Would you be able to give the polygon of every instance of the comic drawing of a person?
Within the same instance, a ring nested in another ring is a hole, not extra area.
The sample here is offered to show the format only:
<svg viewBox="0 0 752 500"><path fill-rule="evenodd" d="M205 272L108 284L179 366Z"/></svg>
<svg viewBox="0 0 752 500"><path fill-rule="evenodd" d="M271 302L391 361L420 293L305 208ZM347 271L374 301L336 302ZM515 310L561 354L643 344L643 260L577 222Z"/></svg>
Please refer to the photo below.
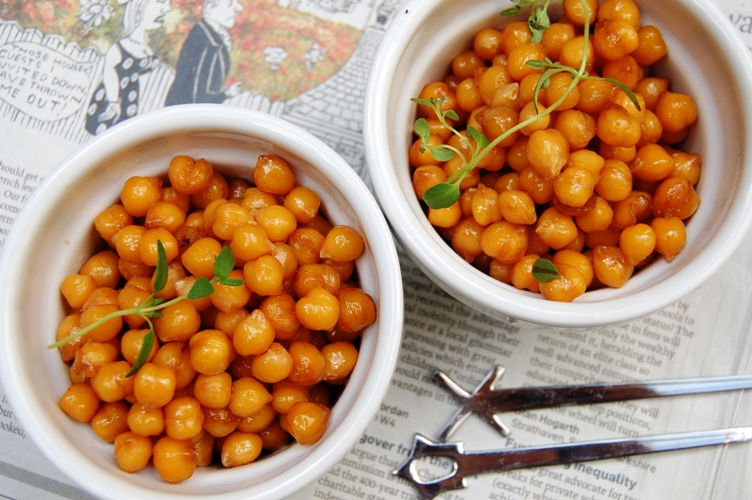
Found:
<svg viewBox="0 0 752 500"><path fill-rule="evenodd" d="M146 41L147 32L161 28L163 16L172 9L171 0L117 0L125 6L123 25L125 36L110 48L106 54L102 82L93 94L87 113L86 130L95 135L118 123L136 115L138 111L140 88L139 78L154 69L159 62Z"/></svg>
<svg viewBox="0 0 752 500"><path fill-rule="evenodd" d="M226 88L225 82L230 69L230 59L231 39L228 30L235 25L236 15L244 8L238 0L205 0L203 7L203 17L191 30L183 45L178 59L175 79L166 99L165 106L187 103L221 103L226 99L237 95L241 92L240 81Z"/></svg>

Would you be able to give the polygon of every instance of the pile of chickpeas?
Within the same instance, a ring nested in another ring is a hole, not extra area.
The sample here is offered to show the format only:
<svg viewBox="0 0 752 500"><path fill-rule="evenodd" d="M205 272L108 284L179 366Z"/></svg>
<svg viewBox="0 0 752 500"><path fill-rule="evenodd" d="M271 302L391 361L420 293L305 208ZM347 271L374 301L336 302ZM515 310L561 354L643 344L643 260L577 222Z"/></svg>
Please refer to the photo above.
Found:
<svg viewBox="0 0 752 500"><path fill-rule="evenodd" d="M587 0L591 21L587 52L588 74L616 79L633 91L640 105L639 110L624 91L605 81L581 80L557 109L503 140L460 183L460 201L445 209L426 209L429 220L463 259L502 282L538 293L550 300L571 301L588 290L604 287L621 287L635 271L651 262L658 253L670 262L683 247L686 239L685 222L696 210L700 200L694 188L700 178L701 156L676 149L687 137L698 113L692 97L672 91L669 79L651 75L651 65L665 56L667 48L659 30L653 26L641 26L639 9L632 0ZM476 34L471 48L455 56L446 79L426 84L418 97L444 99L441 110L455 110L459 117L452 125L463 134L470 125L491 140L557 102L574 79L569 73L556 73L538 94L538 112L533 101L534 90L543 71L526 66L526 61L550 59L579 70L584 52L584 18L581 0L563 0L564 14L545 31L541 43L532 43L527 22L510 22L502 30L484 29ZM421 201L424 192L461 169L464 163L458 155L445 162L435 160L418 138L408 152L415 193ZM431 145L448 144L470 159L469 147L440 123L431 107L418 105L418 114L428 120ZM543 284L532 277L532 266L540 256L553 262L562 278Z"/></svg>
<svg viewBox="0 0 752 500"><path fill-rule="evenodd" d="M315 443L324 434L332 405L356 365L361 331L376 320L374 299L358 287L354 261L364 250L365 240L349 226L334 226L320 214L320 197L311 189L297 185L289 165L278 155L260 155L253 173L254 186L237 177L228 181L205 160L176 155L169 165L169 187L159 177L132 177L125 182L119 202L102 211L93 222L105 249L94 255L60 285L70 311L57 330L58 341L117 311L131 309L147 302L153 290L158 241L162 242L168 261L168 284L155 296L168 301L188 293L199 278L213 279L215 259L226 245L232 250L236 264L227 278L241 280L239 287L214 282L214 293L201 299L183 299L158 311L161 315L152 319L157 339L145 363L131 378L126 376L134 364L150 326L137 313L109 319L86 334L59 347L63 361L68 362L72 384L58 402L63 411L79 421L90 422L95 433L114 446L114 457L123 471L136 472L152 462L163 480L172 483L188 479L196 468L220 462L225 467L244 465L287 446L291 436L299 444Z"/></svg>

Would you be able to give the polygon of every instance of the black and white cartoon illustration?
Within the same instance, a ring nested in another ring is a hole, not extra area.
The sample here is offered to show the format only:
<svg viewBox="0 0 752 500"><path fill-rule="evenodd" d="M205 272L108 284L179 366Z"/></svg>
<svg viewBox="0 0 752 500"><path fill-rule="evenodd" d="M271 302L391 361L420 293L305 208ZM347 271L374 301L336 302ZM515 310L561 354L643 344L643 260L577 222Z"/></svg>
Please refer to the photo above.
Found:
<svg viewBox="0 0 752 500"><path fill-rule="evenodd" d="M230 53L232 42L228 30L234 26L236 15L244 9L238 0L205 0L203 8L203 18L196 23L183 44L177 63L175 80L168 94L165 106L187 103L221 103L227 99L241 93L240 81L228 87L224 84L230 70Z"/></svg>

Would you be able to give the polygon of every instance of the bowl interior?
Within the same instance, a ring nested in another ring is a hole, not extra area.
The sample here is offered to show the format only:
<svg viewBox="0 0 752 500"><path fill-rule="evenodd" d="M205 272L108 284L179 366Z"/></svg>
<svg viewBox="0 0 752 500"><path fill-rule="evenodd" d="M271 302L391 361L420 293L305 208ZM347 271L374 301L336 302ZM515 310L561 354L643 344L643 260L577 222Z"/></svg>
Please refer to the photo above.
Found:
<svg viewBox="0 0 752 500"><path fill-rule="evenodd" d="M270 117L228 112L223 105L221 110L209 106L203 118L181 110L172 110L134 122L130 127L98 139L53 172L17 221L22 229L12 234L12 243L4 249L4 283L13 283L14 293L0 297L6 315L3 321L9 378L4 382L24 425L52 461L97 494L115 498L160 498L180 495L213 498L247 498L257 493L273 499L287 495L323 474L346 452L362 433L386 390L383 373L390 373L396 360L402 313L400 275L393 244L377 206L351 168L330 149L301 130ZM348 224L360 232L367 241L366 250L356 263L361 287L373 297L379 309L379 319L364 331L358 364L333 410L324 438L313 446L293 445L248 467L232 469L198 469L192 478L175 486L163 483L152 468L131 475L121 472L113 459L112 446L101 441L86 424L77 423L59 411L57 401L69 385L67 366L61 362L57 350L46 349L65 313L57 285L92 254L98 239L91 222L100 211L117 201L123 182L132 175L165 175L172 155L181 154L207 158L220 172L252 180L252 170L259 155L273 153L284 157L295 172L297 183L314 189L322 198L322 209L333 224Z"/></svg>
<svg viewBox="0 0 752 500"><path fill-rule="evenodd" d="M503 27L508 21L498 15L503 6L494 1L478 1L469 5L448 0L416 0L406 6L410 13L394 22L380 48L369 83L366 108L366 140L369 168L383 209L401 242L424 271L448 292L469 305L490 314L506 316L554 326L592 326L629 320L667 305L700 284L729 254L749 224L749 194L750 182L748 141L749 91L739 83L749 78L744 52L735 52L739 45L714 7L697 2L670 0L659 2L638 1L642 15L642 25L653 24L660 29L668 46L668 55L655 66L654 74L671 78L671 90L694 96L698 107L698 121L682 149L701 154L703 166L698 192L701 198L700 208L688 223L686 247L670 265L660 258L631 278L623 288L588 292L571 305L548 302L538 294L521 291L490 278L463 261L430 226L413 191L407 159L416 107L410 101L426 83L444 78L453 56L472 46L472 36L483 27Z"/></svg>

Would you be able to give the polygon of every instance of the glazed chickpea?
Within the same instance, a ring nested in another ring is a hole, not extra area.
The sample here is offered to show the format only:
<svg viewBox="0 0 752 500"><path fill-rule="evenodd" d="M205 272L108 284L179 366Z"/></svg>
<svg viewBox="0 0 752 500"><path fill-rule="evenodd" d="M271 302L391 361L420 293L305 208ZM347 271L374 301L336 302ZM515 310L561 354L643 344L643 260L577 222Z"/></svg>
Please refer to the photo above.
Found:
<svg viewBox="0 0 752 500"><path fill-rule="evenodd" d="M585 243L588 248L594 248L598 246L617 246L619 241L621 230L610 226L607 230L598 232L586 233Z"/></svg>
<svg viewBox="0 0 752 500"><path fill-rule="evenodd" d="M241 307L226 313L219 311L216 317L214 327L219 330L223 331L229 338L233 338L234 332L238 325L250 315L249 311L245 308Z"/></svg>
<svg viewBox="0 0 752 500"><path fill-rule="evenodd" d="M510 107L504 106L494 106L476 114L476 118L483 132L491 142L515 126L519 123L519 111ZM502 147L508 147L512 145L520 133L514 132L498 144Z"/></svg>
<svg viewBox="0 0 752 500"><path fill-rule="evenodd" d="M263 384L251 377L243 377L233 382L232 387L232 396L228 407L231 412L241 418L250 417L259 411L266 405L272 402L273 398Z"/></svg>
<svg viewBox="0 0 752 500"><path fill-rule="evenodd" d="M487 28L479 31L475 36L473 44L473 48L478 57L490 61L499 53L503 34L499 31L491 28Z"/></svg>
<svg viewBox="0 0 752 500"><path fill-rule="evenodd" d="M125 182L120 196L121 202L126 211L133 217L141 217L146 215L150 207L155 204L160 200L162 183L161 179L154 177L145 177L135 176L130 178Z"/></svg>
<svg viewBox="0 0 752 500"><path fill-rule="evenodd" d="M223 372L215 375L208 375L200 374L196 377L194 387L194 396L202 406L216 409L226 407L230 401L232 390L232 378L228 372Z"/></svg>
<svg viewBox="0 0 752 500"><path fill-rule="evenodd" d="M695 122L697 118L697 109L694 100L688 95L666 91L660 94L656 101L654 112L658 118L665 132L678 133Z"/></svg>
<svg viewBox="0 0 752 500"><path fill-rule="evenodd" d="M431 98L440 99L444 96L444 100L440 107L441 111L446 111L456 109L457 104L455 94L445 82L433 82L424 86L419 95L420 99L430 100ZM420 115L426 118L437 118L433 109L428 106L418 105L418 111Z"/></svg>
<svg viewBox="0 0 752 500"><path fill-rule="evenodd" d="M100 400L91 385L87 382L81 382L70 386L59 400L59 407L66 413L73 418L82 422L88 422L92 420L96 414L99 408Z"/></svg>
<svg viewBox="0 0 752 500"><path fill-rule="evenodd" d="M241 422L241 418L233 413L228 407L215 409L206 407L202 408L204 415L203 429L211 436L217 438L225 437L235 431Z"/></svg>
<svg viewBox="0 0 752 500"><path fill-rule="evenodd" d="M254 357L251 368L253 376L259 381L265 383L275 383L286 378L291 372L293 365L293 360L290 353L279 343L273 342L266 351Z"/></svg>
<svg viewBox="0 0 752 500"><path fill-rule="evenodd" d="M536 254L528 254L512 265L510 280L513 287L520 289L526 289L536 293L540 293L540 282L533 277L532 272L534 264L540 257Z"/></svg>
<svg viewBox="0 0 752 500"><path fill-rule="evenodd" d="M144 225L147 229L165 229L170 232L174 232L178 226L184 223L186 216L185 210L173 202L159 201L151 206L147 212Z"/></svg>
<svg viewBox="0 0 752 500"><path fill-rule="evenodd" d="M584 112L574 109L559 112L554 125L555 129L562 133L572 151L586 147L596 135L596 122L594 118Z"/></svg>
<svg viewBox="0 0 752 500"><path fill-rule="evenodd" d="M98 287L93 277L88 275L74 274L65 278L62 283L60 289L62 294L72 309L81 309L84 303L92 292Z"/></svg>
<svg viewBox="0 0 752 500"><path fill-rule="evenodd" d="M478 223L484 226L497 222L501 220L501 214L499 204L499 194L493 189L487 187L480 183L471 201L471 207L472 215ZM453 224L440 227L453 227L459 219L457 216L457 221Z"/></svg>
<svg viewBox="0 0 752 500"><path fill-rule="evenodd" d="M102 238L112 247L113 245L112 240L115 235L119 231L125 227L133 224L133 217L127 212L122 204L113 204L95 217L94 224L95 228Z"/></svg>
<svg viewBox="0 0 752 500"><path fill-rule="evenodd" d="M584 40L584 36L576 36L576 37L564 43L561 47L559 55L559 62L563 65L578 69L581 65L583 56ZM592 67L595 59L595 53L592 40L588 39L587 45L587 49L586 67Z"/></svg>
<svg viewBox="0 0 752 500"><path fill-rule="evenodd" d="M172 369L176 377L176 391L185 387L194 379L196 372L192 367L190 361L190 351L187 342L169 342L160 347L153 359L154 364Z"/></svg>
<svg viewBox="0 0 752 500"><path fill-rule="evenodd" d="M320 252L321 259L331 259L335 261L342 262L351 261L357 258L363 251L365 247L365 243L362 237L353 229L347 226L341 225L335 227L327 234Z"/></svg>
<svg viewBox="0 0 752 500"><path fill-rule="evenodd" d="M127 422L130 430L134 433L141 436L156 436L160 434L164 431L164 413L162 407L153 407L150 405L135 402L128 411Z"/></svg>
<svg viewBox="0 0 752 500"><path fill-rule="evenodd" d="M604 0L597 12L597 19L599 22L613 19L620 19L629 22L635 29L639 29L640 23L640 13L639 9L633 0Z"/></svg>
<svg viewBox="0 0 752 500"><path fill-rule="evenodd" d="M460 183L460 190L463 191L476 186L480 181L481 174L478 169L472 169ZM443 169L446 176L450 177L464 167L461 159L456 155L444 164Z"/></svg>
<svg viewBox="0 0 752 500"><path fill-rule="evenodd" d="M266 408L270 408L274 415L278 413L284 415L288 413L290 409L295 403L303 401L310 401L310 396L307 388L296 384L288 380L283 380L273 385L272 394L274 399L270 406L265 407L266 413L270 412Z"/></svg>
<svg viewBox="0 0 752 500"><path fill-rule="evenodd" d="M295 304L295 312L301 324L307 328L314 330L329 330L333 329L337 322L339 315L339 302L332 294L325 289L320 287L315 287Z"/></svg>
<svg viewBox="0 0 752 500"><path fill-rule="evenodd" d="M229 246L235 256L241 260L248 261L256 259L271 252L274 248L263 229L257 225L246 224L239 227L234 231L232 239ZM217 255L213 255L211 259L212 263L212 276L213 274L213 260Z"/></svg>
<svg viewBox="0 0 752 500"><path fill-rule="evenodd" d="M199 401L192 397L178 397L173 399L164 406L165 430L167 435L173 439L182 440L190 439L198 435L202 430L204 416Z"/></svg>
<svg viewBox="0 0 752 500"><path fill-rule="evenodd" d="M185 155L176 156L171 160L168 175L171 186L180 193L186 195L191 195L199 193L208 188L214 175L213 169L210 163L204 159L195 160Z"/></svg>
<svg viewBox="0 0 752 500"><path fill-rule="evenodd" d="M190 207L190 196L186 194L182 194L172 187L163 187L161 190L160 202L165 202L172 203L178 207L186 215ZM148 219L148 212L147 217Z"/></svg>
<svg viewBox="0 0 752 500"><path fill-rule="evenodd" d="M413 174L413 178L412 182L414 190L419 199L423 200L423 194L430 188L446 181L447 177L442 169L435 165L427 165L416 168Z"/></svg>
<svg viewBox="0 0 752 500"><path fill-rule="evenodd" d="M564 13L567 20L571 22L574 26L581 28L585 26L585 12L581 0L563 0ZM599 6L599 2L596 0L587 0L585 3L588 9L589 25L595 23Z"/></svg>
<svg viewBox="0 0 752 500"><path fill-rule="evenodd" d="M698 183L700 177L701 167L701 156L695 153L691 154L680 151L672 151L671 156L674 161L674 168L671 173L670 177L682 177L688 180L693 187Z"/></svg>
<svg viewBox="0 0 752 500"><path fill-rule="evenodd" d="M481 234L485 228L476 222L474 218L469 217L459 221L453 230L451 240L452 247L458 254L462 258L468 262L472 262L476 257L482 253L480 242Z"/></svg>
<svg viewBox="0 0 752 500"><path fill-rule="evenodd" d="M574 108L580 98L577 85L573 84L573 79L571 75L565 72L556 74L551 77L549 85L546 89L546 102L550 108L561 100L561 104L556 107L556 111L564 111ZM570 87L573 89L567 94Z"/></svg>
<svg viewBox="0 0 752 500"><path fill-rule="evenodd" d="M252 433L234 432L225 439L222 446L221 459L223 466L228 467L235 467L252 463L260 455L262 448L262 439L257 435Z"/></svg>
<svg viewBox="0 0 752 500"><path fill-rule="evenodd" d="M578 84L578 89L580 98L575 108L590 115L596 115L610 106L618 89L616 86L606 81L596 80L581 80Z"/></svg>
<svg viewBox="0 0 752 500"><path fill-rule="evenodd" d="M571 243L577 238L578 234L577 227L572 217L561 213L556 208L550 207L543 212L539 217L535 227L535 233L543 242L552 248L556 249L560 249Z"/></svg>
<svg viewBox="0 0 752 500"><path fill-rule="evenodd" d="M462 212L459 203L455 203L449 207L438 209L429 208L428 219L433 226L441 228L451 228L458 222L462 215Z"/></svg>
<svg viewBox="0 0 752 500"><path fill-rule="evenodd" d="M656 115L651 111L645 108L645 117L641 125L642 133L640 141L635 145L638 147L642 147L649 144L655 144L661 140L663 133L663 129L661 124Z"/></svg>
<svg viewBox="0 0 752 500"><path fill-rule="evenodd" d="M186 301L182 301L166 307L159 312L164 316L156 319L155 324L155 331L159 338L162 342L181 341L189 340L199 329L201 325L201 318L193 303Z"/></svg>
<svg viewBox="0 0 752 500"><path fill-rule="evenodd" d="M620 19L612 19L596 23L595 31L592 38L593 44L599 56L608 61L614 61L625 57L631 54L639 47L640 43L637 30L627 21Z"/></svg>
<svg viewBox="0 0 752 500"><path fill-rule="evenodd" d="M274 340L275 332L273 327L260 309L255 310L237 326L232 337L234 346L237 352L243 356L260 354L267 350Z"/></svg>
<svg viewBox="0 0 752 500"><path fill-rule="evenodd" d="M667 78L653 77L646 77L639 81L634 90L635 93L641 95L645 101L645 106L647 110L654 111L659 95L669 89L669 81Z"/></svg>
<svg viewBox="0 0 752 500"><path fill-rule="evenodd" d="M472 50L467 50L454 57L452 61L452 72L461 80L474 77L477 69L485 67L484 61Z"/></svg>
<svg viewBox="0 0 752 500"><path fill-rule="evenodd" d="M578 167L570 167L563 171L554 181L554 192L557 198L566 205L573 207L582 207L590 198L593 194L595 184L592 173L586 169Z"/></svg>
<svg viewBox="0 0 752 500"><path fill-rule="evenodd" d="M579 251L568 249L563 249L556 252L553 257L552 262L556 265L567 265L576 268L582 275L585 280L585 285L589 287L594 277L594 273L591 261L589 257Z"/></svg>
<svg viewBox="0 0 752 500"><path fill-rule="evenodd" d="M114 455L119 467L126 472L132 473L142 469L147 465L152 455L152 441L147 437L136 434L132 432L123 432L115 438L114 445Z"/></svg>
<svg viewBox="0 0 752 500"><path fill-rule="evenodd" d="M655 144L651 144L642 147L638 150L635 157L630 166L630 170L633 176L639 179L647 181L657 181L662 180L669 176L673 170L674 166L674 160L662 146Z"/></svg>
<svg viewBox="0 0 752 500"><path fill-rule="evenodd" d="M330 410L326 406L311 402L298 402L292 406L285 419L287 430L300 445L311 444L317 441L322 437L329 419Z"/></svg>
<svg viewBox="0 0 752 500"><path fill-rule="evenodd" d="M214 283L214 292L210 296L212 304L219 310L227 313L237 308L245 306L251 298L251 292L245 284L241 284L237 286L226 285L221 283ZM229 279L238 280L244 280L244 274L242 270L236 269L227 274Z"/></svg>
<svg viewBox="0 0 752 500"><path fill-rule="evenodd" d="M501 263L513 264L523 257L527 244L527 230L525 226L518 225L505 221L501 221L488 226L481 235L480 243L484 254L489 256Z"/></svg>
<svg viewBox="0 0 752 500"><path fill-rule="evenodd" d="M534 69L526 64L529 60L543 60L546 56L546 49L541 43L525 43L517 46L509 53L508 58L507 70L512 79L519 82L526 76L533 73L538 73L542 71Z"/></svg>
<svg viewBox="0 0 752 500"><path fill-rule="evenodd" d="M247 262L244 266L243 271L244 280L246 285L251 292L261 296L278 295L283 292L282 287L284 276L284 271L282 266L279 261L270 255L265 255L255 260Z"/></svg>
<svg viewBox="0 0 752 500"><path fill-rule="evenodd" d="M551 23L548 29L545 30L541 41L542 45L546 48L547 57L553 60L558 60L562 45L573 38L575 35L574 26L571 24L557 23Z"/></svg>
<svg viewBox="0 0 752 500"><path fill-rule="evenodd" d="M301 324L296 315L296 302L289 294L285 293L280 295L267 297L260 305L259 309L275 330L276 339L286 339L292 337L297 331Z"/></svg>
<svg viewBox="0 0 752 500"><path fill-rule="evenodd" d="M58 327L56 333L56 342L74 334L81 329L80 318L80 314L72 313L65 317ZM68 342L59 347L61 358L65 363L73 360L80 347L90 340L84 335Z"/></svg>
<svg viewBox="0 0 752 500"><path fill-rule="evenodd" d="M648 193L637 191L632 191L628 197L623 200L616 202L613 207L614 214L612 223L613 227L617 228L622 230L644 220L653 213L653 199Z"/></svg>
<svg viewBox="0 0 752 500"><path fill-rule="evenodd" d="M315 264L321 260L321 253L325 240L325 236L317 230L313 228L299 227L292 232L287 240L290 249L294 255L295 261L298 265Z"/></svg>
<svg viewBox="0 0 752 500"><path fill-rule="evenodd" d="M519 190L508 190L503 192L498 196L500 212L505 220L514 224L527 225L535 223L537 218L534 201L526 192Z"/></svg>
<svg viewBox="0 0 752 500"><path fill-rule="evenodd" d="M88 332L87 335L89 339L99 342L105 342L114 339L120 332L122 328L123 320L119 315L106 321ZM81 315L81 324L83 328L88 327L111 314L121 311L117 305L106 304L92 307L84 311Z"/></svg>
<svg viewBox="0 0 752 500"><path fill-rule="evenodd" d="M356 332L361 330L374 322L376 318L376 306L371 296L363 290L352 287L343 287L336 292L339 304L339 317L337 323L337 327L342 330L348 332Z"/></svg>
<svg viewBox="0 0 752 500"><path fill-rule="evenodd" d="M563 302L570 302L580 296L585 292L587 285L584 277L577 267L566 264L555 264L560 278L540 284L541 294L548 300Z"/></svg>
<svg viewBox="0 0 752 500"><path fill-rule="evenodd" d="M269 427L276 418L278 414L272 403L265 406L255 414L252 416L244 418L239 422L237 429L242 432L258 433ZM272 395L276 394L278 385L286 385L307 393L306 388L298 387L286 381L282 381L274 385Z"/></svg>
<svg viewBox="0 0 752 500"><path fill-rule="evenodd" d="M635 145L639 141L642 132L640 122L632 116L622 107L617 105L613 105L600 113L596 125L597 134L600 139L607 144L620 147L630 147Z"/></svg>
<svg viewBox="0 0 752 500"><path fill-rule="evenodd" d="M548 129L534 132L530 137L527 146L527 157L531 168L546 179L551 180L555 179L559 174L566 163L569 153L569 145L564 135L556 129Z"/></svg>
<svg viewBox="0 0 752 500"><path fill-rule="evenodd" d="M196 466L196 459L194 447L190 440L179 440L166 436L160 439L154 444L153 451L153 462L156 469L161 478L166 482L171 483L178 483L192 476Z"/></svg>
<svg viewBox="0 0 752 500"><path fill-rule="evenodd" d="M236 354L232 342L225 333L219 330L204 330L192 336L189 342L190 350L190 362L193 369L200 373L207 375L215 375L225 371Z"/></svg>
<svg viewBox="0 0 752 500"><path fill-rule="evenodd" d="M119 258L117 254L111 251L106 250L98 253L89 258L79 269L79 274L91 276L98 287L105 287L114 288L120 280L120 273L117 265Z"/></svg>
<svg viewBox="0 0 752 500"><path fill-rule="evenodd" d="M300 386L310 386L319 382L324 378L326 365L325 358L319 349L309 342L301 341L293 341L290 346L289 352L292 362L292 368L287 378L291 382Z"/></svg>
<svg viewBox="0 0 752 500"><path fill-rule="evenodd" d="M553 181L546 178L531 167L529 167L520 172L519 183L519 188L530 196L536 204L544 204L549 202L554 198L554 192Z"/></svg>
<svg viewBox="0 0 752 500"><path fill-rule="evenodd" d="M634 271L634 267L630 265L626 257L620 248L609 246L598 246L593 249L592 258L594 273L600 283L613 288L618 288L623 286Z"/></svg>
<svg viewBox="0 0 752 500"><path fill-rule="evenodd" d="M677 217L663 218L657 217L651 221L651 226L655 233L656 239L655 250L665 258L667 262L672 262L674 258L683 247L686 241L686 232L683 221Z"/></svg>
<svg viewBox="0 0 752 500"><path fill-rule="evenodd" d="M494 65L481 71L476 83L481 97L486 105L494 106L503 104L501 102L496 103L497 99L504 99L510 101L517 101L517 94L518 84L513 81L507 70L506 66ZM471 111L471 118L475 114L476 110ZM483 109L483 106L477 109ZM449 136L443 139L447 140Z"/></svg>
<svg viewBox="0 0 752 500"><path fill-rule="evenodd" d="M210 279L214 277L214 261L221 251L221 244L216 240L212 238L202 238L194 243L186 249L181 258L181 261L185 269L194 276Z"/></svg>
<svg viewBox="0 0 752 500"><path fill-rule="evenodd" d="M670 177L661 183L656 190L653 199L653 215L656 217L666 218L677 217L682 220L686 219L695 213L699 205L700 201L699 197L689 181L682 177Z"/></svg>
<svg viewBox="0 0 752 500"><path fill-rule="evenodd" d="M638 46L632 54L631 54L639 64L649 66L661 59L667 52L667 46L659 30L655 26L648 25L640 28L638 32Z"/></svg>
<svg viewBox="0 0 752 500"><path fill-rule="evenodd" d="M303 224L311 222L318 212L321 202L320 197L314 191L307 187L297 186L292 189L285 198L284 205L294 216L298 222Z"/></svg>
<svg viewBox="0 0 752 500"><path fill-rule="evenodd" d="M173 235L166 229L151 229L144 232L140 239L140 247L141 261L148 266L156 266L158 251L158 242L161 242L164 248L168 263L178 256L178 246L177 241Z"/></svg>
<svg viewBox="0 0 752 500"><path fill-rule="evenodd" d="M655 232L650 225L639 223L622 230L619 241L619 247L626 257L628 265L635 266L652 254L656 244L656 237Z"/></svg>
<svg viewBox="0 0 752 500"><path fill-rule="evenodd" d="M580 229L586 233L594 233L607 230L610 226L613 220L613 210L607 201L603 198L599 196L595 198L595 207L586 213L575 216L575 222Z"/></svg>
<svg viewBox="0 0 752 500"><path fill-rule="evenodd" d="M176 377L173 369L152 363L147 363L142 366L134 377L133 386L134 394L138 402L156 407L162 407L168 403L172 398L174 394L176 385Z"/></svg>
<svg viewBox="0 0 752 500"><path fill-rule="evenodd" d="M463 80L459 83L455 91L458 107L465 112L469 112L485 104L484 103L480 91L476 85L474 76Z"/></svg>
<svg viewBox="0 0 752 500"><path fill-rule="evenodd" d="M596 185L595 190L600 196L609 201L619 201L624 199L631 193L632 187L632 174L628 166L624 162L617 160L606 160L601 171L601 177L599 181Z"/></svg>
<svg viewBox="0 0 752 500"><path fill-rule="evenodd" d="M212 462L215 444L215 438L207 432L203 431L198 435L190 440L194 445L194 450L196 457L196 463L197 467L208 467Z"/></svg>
<svg viewBox="0 0 752 500"><path fill-rule="evenodd" d="M239 227L249 223L253 220L253 217L247 209L234 203L225 203L218 206L215 211L213 221L211 225L211 232L218 238L222 240L232 240L235 230Z"/></svg>
<svg viewBox="0 0 752 500"><path fill-rule="evenodd" d="M525 43L530 43L531 35L527 22L514 21L507 24L502 32L502 49L505 55L508 57L514 48Z"/></svg>
<svg viewBox="0 0 752 500"><path fill-rule="evenodd" d="M267 206L278 205L279 203L277 197L270 193L265 192L255 187L250 187L244 191L241 205L252 213L256 210Z"/></svg>
<svg viewBox="0 0 752 500"><path fill-rule="evenodd" d="M350 375L356 365L359 353L357 349L352 343L340 341L328 344L322 347L321 352L324 358L325 366L323 379L327 381L334 381L341 380Z"/></svg>
<svg viewBox="0 0 752 500"><path fill-rule="evenodd" d="M260 155L256 163L253 175L255 185L261 190L268 193L279 195L287 195L294 187L295 181L294 174L285 160L276 155Z"/></svg>
<svg viewBox="0 0 752 500"><path fill-rule="evenodd" d="M274 242L285 241L289 236L297 227L297 221L292 213L283 206L277 205L267 206L254 211L254 219L266 234L269 241Z"/></svg>
<svg viewBox="0 0 752 500"><path fill-rule="evenodd" d="M122 335L120 346L121 352L126 361L132 365L134 364L140 352L143 342L143 340L149 331L147 328L142 330L129 330ZM154 342L151 350L147 358L147 362L152 360L158 351L159 346L157 342Z"/></svg>

